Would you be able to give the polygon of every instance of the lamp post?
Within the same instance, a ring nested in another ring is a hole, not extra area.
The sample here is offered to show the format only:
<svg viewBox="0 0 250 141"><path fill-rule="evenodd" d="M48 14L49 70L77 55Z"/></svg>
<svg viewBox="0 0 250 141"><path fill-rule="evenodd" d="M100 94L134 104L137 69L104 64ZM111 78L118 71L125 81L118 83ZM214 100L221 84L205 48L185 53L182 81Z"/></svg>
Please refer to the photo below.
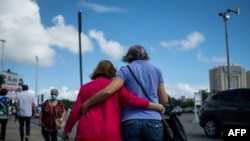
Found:
<svg viewBox="0 0 250 141"><path fill-rule="evenodd" d="M83 82L82 81L82 56L81 43L81 39L82 25L82 13L80 10L78 13L78 31L79 45L79 61L80 75L80 86L81 86Z"/></svg>
<svg viewBox="0 0 250 141"><path fill-rule="evenodd" d="M229 21L230 15L229 17L228 13L232 12L238 15L239 15L240 11L240 9L238 8L235 10L227 9L227 11L223 13L219 13L219 16L223 17L223 19L225 26L225 30L226 42L226 46L227 60L228 76L228 89L232 88L231 87L231 79L230 64L229 51L228 38L227 23L228 19Z"/></svg>
<svg viewBox="0 0 250 141"><path fill-rule="evenodd" d="M38 97L38 56L34 56L36 57L36 86L35 90L36 88L36 92L35 96L37 100L37 104L39 104L39 100L38 102L39 99L37 99Z"/></svg>
<svg viewBox="0 0 250 141"><path fill-rule="evenodd" d="M1 59L2 63L2 73L4 70L4 43L7 41L3 39L0 39L0 40L2 43L2 61Z"/></svg>

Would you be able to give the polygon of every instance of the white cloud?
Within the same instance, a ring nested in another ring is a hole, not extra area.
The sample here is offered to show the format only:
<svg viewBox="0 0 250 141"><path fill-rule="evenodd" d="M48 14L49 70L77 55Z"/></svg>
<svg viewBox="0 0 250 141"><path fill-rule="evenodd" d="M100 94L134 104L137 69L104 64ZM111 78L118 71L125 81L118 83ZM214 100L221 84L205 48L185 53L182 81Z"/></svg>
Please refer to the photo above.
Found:
<svg viewBox="0 0 250 141"><path fill-rule="evenodd" d="M78 95L79 90L78 92L78 90L73 91L68 89L68 87L66 86L64 86L60 88L57 88L59 93L58 95L58 99L67 99L73 101L75 101ZM51 87L47 89L43 89L39 91L39 95L42 95L43 93L44 97L44 101L48 99L50 99L50 92L52 88L56 88L52 86L53 87Z"/></svg>
<svg viewBox="0 0 250 141"><path fill-rule="evenodd" d="M201 51L199 51L197 55L198 60L204 62L211 63L209 62L218 63L225 63L226 62L226 58L224 57L219 57L213 56L209 58L209 57L203 55Z"/></svg>
<svg viewBox="0 0 250 141"><path fill-rule="evenodd" d="M200 43L201 43L205 40L204 36L200 33L196 31L192 32L185 38L187 39L178 40L166 41L162 41L160 44L165 48L178 48L182 50L188 50L193 49L198 47Z"/></svg>
<svg viewBox="0 0 250 141"><path fill-rule="evenodd" d="M87 2L83 1L82 0L79 4L89 8L95 11L100 13L104 13L123 12L124 10L123 8L112 6L106 6L94 3Z"/></svg>
<svg viewBox="0 0 250 141"><path fill-rule="evenodd" d="M208 90L208 84L201 84L192 86L188 84L184 83L177 83L179 84L171 85L167 84L167 85L166 89L170 96L180 100L181 96L185 96L187 98L194 98L194 93L199 91L200 90Z"/></svg>
<svg viewBox="0 0 250 141"><path fill-rule="evenodd" d="M38 56L40 66L52 66L54 63L54 58L56 54L55 49L51 48L54 44L56 47L68 50L73 53L78 53L78 38L77 29L70 25L65 25L64 18L60 15L56 16L53 21L56 25L49 27L45 27L42 25L38 6L35 1L25 0L20 0L16 1L10 0L1 1L0 16L0 39L6 40L6 43L4 45L4 49L5 59L8 59L14 62L12 63L25 64L36 64L35 56ZM81 52L91 51L93 47L90 40L86 35L82 34L82 42L84 45Z"/></svg>
<svg viewBox="0 0 250 141"><path fill-rule="evenodd" d="M124 47L118 42L110 40L111 41L107 41L104 36L104 33L100 31L92 30L90 31L89 32L89 36L96 40L102 51L109 56L116 60L120 59L123 54L124 54L125 48L126 47Z"/></svg>
<svg viewBox="0 0 250 141"><path fill-rule="evenodd" d="M50 44L58 46L60 48L64 49L68 49L70 52L77 53L79 52L78 36L78 31L71 25L65 25L64 21L64 17L60 15L59 15L53 18L53 20L55 26L47 28L47 30L51 40L50 39ZM92 51L93 47L89 37L81 33L81 39L83 44L84 42L84 45L82 49L82 52Z"/></svg>

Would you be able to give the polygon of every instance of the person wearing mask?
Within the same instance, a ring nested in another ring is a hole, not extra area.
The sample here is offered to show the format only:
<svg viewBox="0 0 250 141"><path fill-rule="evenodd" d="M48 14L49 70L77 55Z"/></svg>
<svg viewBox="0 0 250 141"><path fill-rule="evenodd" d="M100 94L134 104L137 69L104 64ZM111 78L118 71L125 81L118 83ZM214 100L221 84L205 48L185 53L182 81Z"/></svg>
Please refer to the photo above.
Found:
<svg viewBox="0 0 250 141"><path fill-rule="evenodd" d="M41 131L45 141L57 141L58 128L56 123L56 119L58 119L62 122L63 122L65 114L66 114L65 107L64 103L60 100L57 99L58 95L58 90L56 89L51 89L50 95L51 93L51 99L47 100L42 104L39 119L39 124L41 127Z"/></svg>
<svg viewBox="0 0 250 141"><path fill-rule="evenodd" d="M147 99L146 95L140 87L130 71L128 67L129 66L136 77L145 89L149 95L150 101L164 105L168 102L168 95L165 89L162 73L161 73L160 69L155 66L148 61L149 57L144 47L139 45L134 45L129 48L127 54L123 57L122 61L129 64L121 67L118 71L113 81L106 87L99 91L86 101L82 105L82 112L84 113L90 108L94 107L98 103L111 96L113 96L113 93L124 85L133 93L137 96ZM122 119L122 141L162 141L163 137L163 128L162 117L160 113L156 111L145 109L140 109L128 106L124 106L123 110Z"/></svg>
<svg viewBox="0 0 250 141"><path fill-rule="evenodd" d="M115 76L116 70L111 62L107 60L102 60L98 64L91 77L91 81L81 86L80 90L78 95L74 106L71 111L66 123L62 137L67 138L69 134L77 121L78 121L77 129L76 130L75 141L121 141L121 132L120 123L122 112L123 104L124 104L130 107L135 107L145 109L152 109L149 111L157 110L163 113L165 110L163 106L159 104L152 103L147 100L136 96L130 92L128 90L126 87L122 87L115 92L114 94L104 101L92 107L83 115L81 113L81 107L82 103L92 96L97 92L112 82L113 77Z"/></svg>
<svg viewBox="0 0 250 141"><path fill-rule="evenodd" d="M25 138L25 141L29 141L30 131L30 121L33 113L33 109L37 108L36 107L35 100L35 95L29 91L29 87L26 84L22 86L22 90L21 92L17 94L16 101L17 99L16 103L18 106L18 111L17 113L19 121L19 129L21 141L23 141ZM24 134L24 123L25 125L25 130L26 128L25 137Z"/></svg>
<svg viewBox="0 0 250 141"><path fill-rule="evenodd" d="M5 140L6 132L6 127L8 122L9 116L11 113L12 104L11 99L6 96L8 92L8 90L3 88L1 89L0 90L0 120L1 128L0 137L0 141L4 141Z"/></svg>

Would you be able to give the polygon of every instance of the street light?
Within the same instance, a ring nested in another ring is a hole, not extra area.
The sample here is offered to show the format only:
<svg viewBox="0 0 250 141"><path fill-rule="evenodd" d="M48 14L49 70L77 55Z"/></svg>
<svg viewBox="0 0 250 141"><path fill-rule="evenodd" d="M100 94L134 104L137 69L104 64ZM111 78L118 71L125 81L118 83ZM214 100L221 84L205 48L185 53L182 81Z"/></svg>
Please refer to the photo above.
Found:
<svg viewBox="0 0 250 141"><path fill-rule="evenodd" d="M38 102L37 104L39 104L39 102L37 98L38 98L38 56L34 56L36 57L36 92L35 96Z"/></svg>
<svg viewBox="0 0 250 141"><path fill-rule="evenodd" d="M2 43L2 73L4 69L4 44L6 41L7 40L0 39L0 40Z"/></svg>
<svg viewBox="0 0 250 141"><path fill-rule="evenodd" d="M228 75L228 89L232 88L231 87L231 83L230 68L230 64L229 53L228 38L227 23L228 19L229 21L230 15L229 17L228 13L232 12L238 15L240 14L240 8L238 8L234 10L228 9L227 10L227 11L223 13L219 13L219 16L223 17L223 20L225 24L225 28L226 44L227 59Z"/></svg>

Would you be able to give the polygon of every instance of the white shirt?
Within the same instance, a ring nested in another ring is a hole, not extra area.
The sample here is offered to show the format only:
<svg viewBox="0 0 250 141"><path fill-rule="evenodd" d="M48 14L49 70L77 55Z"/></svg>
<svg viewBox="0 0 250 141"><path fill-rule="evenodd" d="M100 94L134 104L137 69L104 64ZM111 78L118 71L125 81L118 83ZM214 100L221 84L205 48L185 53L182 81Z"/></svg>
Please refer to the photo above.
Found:
<svg viewBox="0 0 250 141"><path fill-rule="evenodd" d="M18 106L19 108L17 114L18 116L25 117L31 117L32 115L32 108L33 102L35 105L35 95L32 93L28 91L23 91L17 95L17 102L19 106Z"/></svg>

